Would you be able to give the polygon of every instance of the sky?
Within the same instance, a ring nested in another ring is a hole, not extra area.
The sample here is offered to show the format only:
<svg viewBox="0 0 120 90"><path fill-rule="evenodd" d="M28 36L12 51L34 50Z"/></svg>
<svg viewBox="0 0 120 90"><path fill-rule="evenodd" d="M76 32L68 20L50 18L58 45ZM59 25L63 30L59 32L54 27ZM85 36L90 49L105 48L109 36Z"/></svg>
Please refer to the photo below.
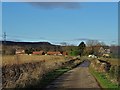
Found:
<svg viewBox="0 0 120 90"><path fill-rule="evenodd" d="M46 41L50 42L54 44L58 44L62 42L66 42L70 44L78 45L81 41L94 40L98 40L104 42L109 45L112 44L117 44L118 42L118 3L116 2L86 2L60 3L52 3L54 2L48 3L50 2L44 3L41 2L37 3L32 3L28 2L24 3L20 2L3 2L2 5L2 33L6 31L6 39L8 40L21 41Z"/></svg>
<svg viewBox="0 0 120 90"><path fill-rule="evenodd" d="M119 0L0 0L3 2L119 2Z"/></svg>

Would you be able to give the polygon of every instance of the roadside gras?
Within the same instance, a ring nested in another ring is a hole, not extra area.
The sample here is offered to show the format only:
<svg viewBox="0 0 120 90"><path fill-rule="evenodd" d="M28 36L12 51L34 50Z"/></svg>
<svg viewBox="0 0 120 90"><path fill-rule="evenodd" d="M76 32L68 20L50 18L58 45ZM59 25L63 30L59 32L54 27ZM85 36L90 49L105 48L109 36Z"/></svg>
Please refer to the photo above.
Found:
<svg viewBox="0 0 120 90"><path fill-rule="evenodd" d="M120 86L119 88L118 85L113 83L109 80L107 79L105 73L98 72L94 70L94 69L90 67L89 69L91 73L97 80L102 88L104 88L111 89L111 88L115 89L120 90Z"/></svg>
<svg viewBox="0 0 120 90"><path fill-rule="evenodd" d="M60 76L64 73L70 70L70 68L59 68L61 69L57 69L53 71L48 73L44 76L40 82L41 82L40 85L41 88L45 88L48 84Z"/></svg>
<svg viewBox="0 0 120 90"><path fill-rule="evenodd" d="M83 62L79 62L79 63L69 66L70 67L67 66L56 69L45 74L43 76L41 80L38 80L40 81L36 83L36 84L25 87L28 88L44 88L57 78L66 72L76 67L82 63Z"/></svg>

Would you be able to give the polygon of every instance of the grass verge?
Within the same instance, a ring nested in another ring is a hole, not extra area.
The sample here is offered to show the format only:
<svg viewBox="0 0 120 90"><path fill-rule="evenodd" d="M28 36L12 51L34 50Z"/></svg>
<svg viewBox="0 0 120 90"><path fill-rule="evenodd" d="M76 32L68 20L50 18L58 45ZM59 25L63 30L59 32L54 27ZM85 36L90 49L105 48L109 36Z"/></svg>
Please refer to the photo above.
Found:
<svg viewBox="0 0 120 90"><path fill-rule="evenodd" d="M97 80L101 87L104 88L111 89L120 90L120 86L119 88L118 85L113 83L109 80L107 79L105 74L103 73L98 72L93 69L90 67L89 69L91 73Z"/></svg>

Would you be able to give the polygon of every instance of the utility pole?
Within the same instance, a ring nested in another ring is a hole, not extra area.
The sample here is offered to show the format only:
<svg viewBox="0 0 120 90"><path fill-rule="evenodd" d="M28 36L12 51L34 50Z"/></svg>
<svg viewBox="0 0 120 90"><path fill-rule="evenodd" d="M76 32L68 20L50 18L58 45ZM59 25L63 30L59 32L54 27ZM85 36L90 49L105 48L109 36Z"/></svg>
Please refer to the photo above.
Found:
<svg viewBox="0 0 120 90"><path fill-rule="evenodd" d="M7 37L6 32L3 33L3 37L4 45L6 42L6 35Z"/></svg>
<svg viewBox="0 0 120 90"><path fill-rule="evenodd" d="M6 52L5 47L6 49L5 43L6 45L6 35L7 37L6 32L4 32L3 34L3 38L2 51L3 51L2 54L5 54Z"/></svg>

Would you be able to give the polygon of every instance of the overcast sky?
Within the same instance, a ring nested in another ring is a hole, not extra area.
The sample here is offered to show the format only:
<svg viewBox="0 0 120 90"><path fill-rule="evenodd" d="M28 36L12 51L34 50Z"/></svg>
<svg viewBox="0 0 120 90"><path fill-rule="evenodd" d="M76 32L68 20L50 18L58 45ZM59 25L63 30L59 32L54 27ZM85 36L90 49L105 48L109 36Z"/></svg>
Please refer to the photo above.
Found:
<svg viewBox="0 0 120 90"><path fill-rule="evenodd" d="M101 2L95 3L91 2L69 3L39 3L12 3L5 2L1 5L3 5L3 10L2 12L3 18L2 22L3 26L3 32L6 32L7 36L7 40L27 41L48 41L52 43L58 44L61 42L66 42L77 45L82 41L85 41L91 39L102 41L106 43L107 44L117 43L118 41L118 3L116 2L107 2L99 3Z"/></svg>

